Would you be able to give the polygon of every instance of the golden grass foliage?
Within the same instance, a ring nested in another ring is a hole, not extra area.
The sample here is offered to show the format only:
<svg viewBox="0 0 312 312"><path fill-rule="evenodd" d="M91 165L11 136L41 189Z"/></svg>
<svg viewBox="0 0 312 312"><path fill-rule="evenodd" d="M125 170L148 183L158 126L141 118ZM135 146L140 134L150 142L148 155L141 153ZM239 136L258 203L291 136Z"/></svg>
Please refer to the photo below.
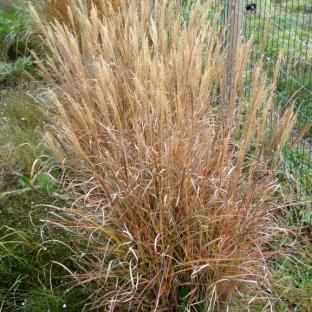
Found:
<svg viewBox="0 0 312 312"><path fill-rule="evenodd" d="M82 181L79 185L80 193L73 207L61 210L59 222L53 223L69 231L79 246L85 242L85 249L77 261L80 272L68 275L82 284L90 283L96 286L92 300L92 308L101 307L108 311L136 310L141 311L177 311L184 308L193 311L212 311L232 306L238 296L242 304L252 304L269 294L261 291L261 285L269 278L264 247L274 229L273 214L276 209L274 194L278 186L273 168L268 165L287 137L296 118L290 108L272 127L268 122L274 94L274 82L268 86L260 64L254 70L249 99L244 94L244 76L251 43L244 44L238 52L233 75L231 95L224 86L227 78L226 56L217 27L217 19L208 22L209 3L192 5L188 20L184 19L180 5L165 1L152 2L145 0L137 4L131 4L103 18L93 6L90 13L74 10L76 22L66 26L56 22L49 26L42 26L43 36L50 53L41 65L42 73L52 85L50 97L57 110L53 118L54 135L67 153L66 165L75 171L75 177ZM58 147L50 138L50 143L55 151Z"/></svg>
<svg viewBox="0 0 312 312"><path fill-rule="evenodd" d="M63 23L70 23L70 18L68 14L68 9L75 11L77 7L84 9L91 10L92 5L96 5L98 10L100 10L101 13L106 15L110 9L117 10L122 4L127 2L124 0L29 0L36 8L42 20L48 21L52 21L55 19Z"/></svg>

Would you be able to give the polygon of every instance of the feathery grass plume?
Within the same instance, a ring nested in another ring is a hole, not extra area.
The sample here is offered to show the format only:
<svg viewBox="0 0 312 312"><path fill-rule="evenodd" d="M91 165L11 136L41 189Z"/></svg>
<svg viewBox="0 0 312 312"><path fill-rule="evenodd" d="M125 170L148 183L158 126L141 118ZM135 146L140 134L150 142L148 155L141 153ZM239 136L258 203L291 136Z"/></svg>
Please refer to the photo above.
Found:
<svg viewBox="0 0 312 312"><path fill-rule="evenodd" d="M133 310L146 311L176 311L180 308L195 311L232 308L238 301L241 305L256 304L268 297L269 292L261 290L270 276L266 263L265 245L274 231L275 191L278 186L274 170L269 164L286 139L295 120L295 114L289 109L272 127L268 124L274 93L274 83L268 85L260 63L254 71L250 98L244 96L244 73L251 43L243 44L237 55L229 104L224 82L226 78L226 53L223 49L217 19L208 20L209 3L192 5L189 17L185 21L180 4L173 1L143 1L123 6L117 13L112 11L104 18L93 6L89 14L77 8L71 13L78 22L66 25L56 22L48 26L42 25L44 39L50 53L46 60L40 64L43 76L52 84L50 97L57 111L53 117L54 134L67 153L66 163L75 173L75 178L82 181L78 187L75 208L60 209L60 221L51 223L69 231L84 255L77 260L78 272L70 272L67 276L84 285L88 283L95 286L91 308L104 308L109 311ZM229 113L222 114L226 105Z"/></svg>
<svg viewBox="0 0 312 312"><path fill-rule="evenodd" d="M71 23L72 21L71 19L72 17L68 10L68 8L74 11L78 5L82 9L87 9L88 12L94 4L97 8L102 14L106 14L110 9L117 10L122 4L126 2L125 0L30 0L31 4L35 6L41 18L47 22L52 21L55 19L63 23Z"/></svg>

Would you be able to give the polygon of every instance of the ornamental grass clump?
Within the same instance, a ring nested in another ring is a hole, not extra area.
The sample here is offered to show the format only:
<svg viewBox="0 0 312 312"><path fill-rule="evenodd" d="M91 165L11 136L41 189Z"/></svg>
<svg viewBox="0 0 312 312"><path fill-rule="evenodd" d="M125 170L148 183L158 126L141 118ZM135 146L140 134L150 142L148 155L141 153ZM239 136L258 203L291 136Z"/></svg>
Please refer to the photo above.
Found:
<svg viewBox="0 0 312 312"><path fill-rule="evenodd" d="M294 113L289 108L273 125L269 123L274 93L274 81L269 85L259 63L253 71L249 98L244 91L245 73L251 43L242 44L236 56L230 90L228 86L227 55L218 26L218 17L212 20L208 18L209 4L192 4L188 18L184 18L180 4L166 1L144 1L125 5L103 17L94 6L90 12L78 9L72 12L76 23L65 25L58 22L48 25L41 24L42 35L49 52L45 61L39 62L42 74L51 85L49 97L54 106L51 131L47 139L53 149L61 160L73 181L77 195L72 207L57 208L58 218L50 224L61 227L73 236L73 250L76 246L77 273L71 272L66 276L82 285L89 285L94 288L90 307L111 311L135 310L140 311L209 311L228 309L235 305L251 305L270 298L269 283L270 274L266 264L268 241L275 232L274 215L278 207L275 197L278 186L274 165L277 161L280 148L287 138L295 119Z"/></svg>

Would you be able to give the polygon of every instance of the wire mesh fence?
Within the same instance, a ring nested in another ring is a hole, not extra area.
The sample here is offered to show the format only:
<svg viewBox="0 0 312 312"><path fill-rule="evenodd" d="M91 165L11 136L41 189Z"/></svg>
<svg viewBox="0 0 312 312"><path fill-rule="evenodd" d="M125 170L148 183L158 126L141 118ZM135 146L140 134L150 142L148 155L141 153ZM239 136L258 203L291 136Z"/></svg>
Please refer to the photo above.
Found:
<svg viewBox="0 0 312 312"><path fill-rule="evenodd" d="M221 0L220 2L223 7L223 14L225 22L231 13L234 20L228 22L229 32L240 32L240 37L247 41L252 35L254 42L253 49L249 63L248 70L250 75L259 57L263 57L268 73L272 72L280 52L283 56L283 62L277 88L276 106L281 110L290 100L295 102L295 106L298 113L298 122L296 131L299 133L307 124L311 124L312 120L312 0L255 0L251 1L233 0ZM298 147L304 150L306 155L312 160L312 131L310 130L300 142ZM235 48L235 43L231 42L228 44Z"/></svg>

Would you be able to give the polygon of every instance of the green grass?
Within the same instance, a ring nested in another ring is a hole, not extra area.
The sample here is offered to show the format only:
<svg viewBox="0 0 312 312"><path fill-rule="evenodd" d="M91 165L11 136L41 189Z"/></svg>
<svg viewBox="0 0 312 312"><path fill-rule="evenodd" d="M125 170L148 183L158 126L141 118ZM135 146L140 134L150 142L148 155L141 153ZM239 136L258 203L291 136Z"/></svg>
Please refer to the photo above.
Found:
<svg viewBox="0 0 312 312"><path fill-rule="evenodd" d="M311 161L308 156L304 151L300 149L296 149L289 152L285 147L285 164L284 162L285 169L285 173L288 177L288 179L292 181L293 186L293 192L295 192L299 195L309 198L312 194L312 165Z"/></svg>
<svg viewBox="0 0 312 312"><path fill-rule="evenodd" d="M41 138L44 125L44 117L39 109L38 104L24 89L13 90L8 90L1 104L0 109L1 122L0 129L0 144L1 148L0 153L2 160L14 167L29 172L36 159L44 157L47 153L47 150L40 138Z"/></svg>
<svg viewBox="0 0 312 312"><path fill-rule="evenodd" d="M43 107L35 100L37 85L29 81L28 76L23 73L34 65L28 53L29 39L26 34L26 25L28 17L18 6L14 7L7 5L5 13L0 10L0 34L2 63L0 61L0 83L3 83L0 105L0 227L0 311L8 312L15 311L43 311L81 311L83 306L82 301L88 296L84 292L84 288L73 288L63 276L67 273L56 262L60 261L69 267L73 266L69 250L66 246L67 237L60 231L52 234L53 230L45 227L40 219L47 219L49 212L46 205L62 205L67 198L62 192L58 180L62 172L59 168L54 166L54 161L42 139L45 129L46 120Z"/></svg>
<svg viewBox="0 0 312 312"><path fill-rule="evenodd" d="M27 3L22 1L2 1L0 4L0 83L4 82L15 83L22 79L25 71L33 73L34 62L30 52L32 50L40 51L41 49L37 36L31 31L31 27L32 19L27 10Z"/></svg>
<svg viewBox="0 0 312 312"><path fill-rule="evenodd" d="M82 311L82 302L86 297L83 289L72 288L63 277L66 272L54 262L60 261L70 267L72 266L68 247L54 241L49 241L51 235L50 230L45 228L39 220L47 218L48 210L40 205L57 203L56 199L51 192L42 188L0 200L1 206L1 218L7 225L0 227L0 311L63 311L65 303L68 311ZM68 238L60 232L53 234L54 240L58 239L65 243ZM24 187L16 183L14 188Z"/></svg>
<svg viewBox="0 0 312 312"><path fill-rule="evenodd" d="M33 60L29 56L27 57L20 57L14 62L0 62L0 83L7 82L15 82L23 79L23 75L26 71L31 72L32 69L34 65Z"/></svg>
<svg viewBox="0 0 312 312"><path fill-rule="evenodd" d="M312 165L307 156L301 149L295 149L290 151L288 145L284 149L284 157L280 171L279 179L281 183L278 197L284 199L286 207L291 201L293 204L279 211L276 216L281 230L281 236L273 237L269 249L281 251L267 260L272 272L271 287L266 291L277 299L272 301L272 310L278 312L310 312L312 304L312 238L311 234L312 226L312 188ZM259 305L258 312L267 311L267 307Z"/></svg>
<svg viewBox="0 0 312 312"><path fill-rule="evenodd" d="M312 208L302 204L286 209L280 217L280 227L288 230L288 238L283 240L275 239L273 243L278 248L285 248L289 249L288 254L274 256L270 259L269 263L272 269L273 276L272 281L272 290L275 297L280 299L275 302L276 307L274 311L296 311L309 312L312 305L312 258L311 229L311 224L306 223L303 212L307 211Z"/></svg>
<svg viewBox="0 0 312 312"><path fill-rule="evenodd" d="M45 117L39 104L35 99L37 86L29 81L28 75L24 75L25 71L30 71L34 64L30 54L30 49L38 49L37 41L28 29L31 16L26 12L24 2L0 1L0 83L2 83L0 105L0 239L0 312L22 311L26 312L67 311L82 311L82 301L88 296L84 292L84 288L73 289L63 277L66 273L56 262L60 261L71 268L72 264L69 250L66 246L67 237L60 230L52 235L53 229L48 229L41 221L49 216L47 205L63 205L67 197L62 194L58 180L62 171L53 165L53 159L42 140L42 136L45 130Z"/></svg>
<svg viewBox="0 0 312 312"><path fill-rule="evenodd" d="M286 202L294 202L294 204L283 211L283 213L279 216L280 226L288 231L287 240L281 240L276 238L273 243L278 247L288 247L292 251L287 255L277 255L270 260L274 275L273 282L273 288L276 296L281 299L277 302L276 311L309 312L312 305L312 227L312 164L305 152L301 148L291 150L286 146L284 150L284 160L281 168L280 179L282 186L281 191Z"/></svg>
<svg viewBox="0 0 312 312"><path fill-rule="evenodd" d="M63 311L66 304L66 311L82 311L82 300L86 298L83 288L73 289L63 277L66 273L60 266L54 263L59 261L72 268L72 261L69 257L70 253L66 243L69 238L60 231L54 234L53 229L47 229L41 220L49 217L49 210L46 205L65 205L65 201L68 197L63 194L58 181L62 171L53 165L53 160L41 140L45 119L38 106L39 105L29 94L32 90L28 85L29 91L22 89L8 91L0 103L0 112L2 121L0 127L0 215L1 219L0 230L0 311L57 311ZM63 241L62 245L56 241Z"/></svg>
<svg viewBox="0 0 312 312"><path fill-rule="evenodd" d="M275 0L271 2L277 3L281 3L285 6L288 1L288 4L287 4L290 11L302 13L306 14L307 13L311 13L312 11L312 1L310 0L303 0L289 1Z"/></svg>
<svg viewBox="0 0 312 312"><path fill-rule="evenodd" d="M11 5L6 5L0 4L0 40L1 44L0 53L2 60L15 60L19 57L24 57L28 55L30 50L33 49L38 48L38 41L31 31L29 27L31 23L31 17L27 11L26 7L27 3L22 1L18 2L12 2Z"/></svg>
<svg viewBox="0 0 312 312"><path fill-rule="evenodd" d="M279 94L277 98L279 105L283 106L294 93L300 90L295 99L296 106L299 113L298 129L303 128L306 123L312 121L312 111L310 101L312 90L312 77L311 73L312 59L312 55L310 47L312 43L312 21L311 17L312 1L286 1L262 0L257 2L257 10L251 14L245 14L244 19L243 34L246 39L252 34L254 35L255 45L254 60L262 51L265 54L268 71L270 71L276 62L277 57L279 53L284 53L284 60L277 90ZM312 131L308 131L306 138L312 139Z"/></svg>

